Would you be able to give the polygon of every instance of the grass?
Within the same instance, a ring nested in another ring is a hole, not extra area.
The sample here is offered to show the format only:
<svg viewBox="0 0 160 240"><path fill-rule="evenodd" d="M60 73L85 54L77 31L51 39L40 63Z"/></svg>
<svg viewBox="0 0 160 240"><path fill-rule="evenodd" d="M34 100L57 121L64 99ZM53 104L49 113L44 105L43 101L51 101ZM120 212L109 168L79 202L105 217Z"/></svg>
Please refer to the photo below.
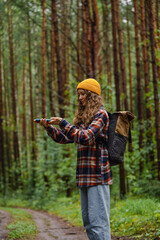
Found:
<svg viewBox="0 0 160 240"><path fill-rule="evenodd" d="M149 239L158 239L156 240L160 239L160 204L157 200L149 199L134 198L130 198L130 199L123 200L121 201L117 201L111 208L111 224L112 234L115 236L131 236L136 238L137 239Z"/></svg>
<svg viewBox="0 0 160 240"><path fill-rule="evenodd" d="M29 240L35 239L36 233L37 233L37 229L31 216L28 212L22 209L12 208L4 207L0 207L0 209L1 209L8 212L11 216L11 222L7 225L7 229L11 230L10 231L8 238L9 239L11 240L16 239L31 239Z"/></svg>
<svg viewBox="0 0 160 240"><path fill-rule="evenodd" d="M129 198L124 200L119 200L115 202L111 199L111 220L110 218L112 235L115 236L130 236L136 239L147 239L151 240L152 239L156 240L160 239L160 203L156 200L152 199L134 198ZM53 205L49 207L49 211L58 215L71 222L72 224L81 226L82 224L80 205L80 201L78 199L66 198L59 198Z"/></svg>
<svg viewBox="0 0 160 240"><path fill-rule="evenodd" d="M156 240L160 239L160 204L157 200L153 199L149 199L137 197L129 197L123 200L116 200L111 199L111 220L110 218L111 226L111 231L113 236L130 236L135 239L152 240ZM82 226L81 210L80 205L79 195L76 195L71 198L62 197L52 202L47 200L44 209L49 212L61 217L69 221L74 225ZM23 225L24 220L22 221L26 215L25 210L10 209L10 214L13 211L19 215L12 228L12 224L7 227L12 230L13 234L15 230L16 222L20 223L22 229L24 228L25 233L24 223ZM36 227L32 226L27 228L26 235L30 232L30 228L34 230L32 231L33 237L36 232ZM19 201L9 201L11 202L6 201L6 205L15 206L15 203L20 204ZM31 222L32 221L30 217L26 218L26 223L29 218ZM23 201L22 205L26 204ZM21 212L18 213L18 211L23 211ZM17 239L15 238L9 238L12 239ZM3 208L4 210L7 208ZM20 229L19 233L20 235Z"/></svg>

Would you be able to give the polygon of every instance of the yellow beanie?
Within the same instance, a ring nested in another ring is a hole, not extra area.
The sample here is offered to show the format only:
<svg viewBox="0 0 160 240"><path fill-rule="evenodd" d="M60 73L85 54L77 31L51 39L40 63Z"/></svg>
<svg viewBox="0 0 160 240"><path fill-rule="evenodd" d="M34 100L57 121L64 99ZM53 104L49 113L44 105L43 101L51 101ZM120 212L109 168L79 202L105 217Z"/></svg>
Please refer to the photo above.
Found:
<svg viewBox="0 0 160 240"><path fill-rule="evenodd" d="M90 79L86 79L81 82L78 84L77 89L85 89L93 92L99 94L97 95L101 95L101 90L100 85L95 79L89 78Z"/></svg>

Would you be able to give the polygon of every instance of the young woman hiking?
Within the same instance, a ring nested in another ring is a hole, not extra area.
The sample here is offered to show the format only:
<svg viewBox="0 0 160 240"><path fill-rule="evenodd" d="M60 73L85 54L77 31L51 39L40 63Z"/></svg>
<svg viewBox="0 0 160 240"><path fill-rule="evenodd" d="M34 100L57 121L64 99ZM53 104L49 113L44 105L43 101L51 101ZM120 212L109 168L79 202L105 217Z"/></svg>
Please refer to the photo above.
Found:
<svg viewBox="0 0 160 240"><path fill-rule="evenodd" d="M78 84L77 88L78 100L78 108L72 125L64 119L57 117L52 117L49 123L45 119L41 119L40 123L46 130L49 136L55 141L62 144L73 143L74 141L77 145L77 157L76 180L76 185L80 188L81 208L83 223L89 239L92 240L111 240L110 227L110 192L109 187L112 183L112 178L110 166L108 159L108 153L106 145L107 139L107 131L109 123L108 115L105 109L104 110L101 94L101 89L99 83L94 79L86 79ZM53 126L50 124L59 125L60 129Z"/></svg>

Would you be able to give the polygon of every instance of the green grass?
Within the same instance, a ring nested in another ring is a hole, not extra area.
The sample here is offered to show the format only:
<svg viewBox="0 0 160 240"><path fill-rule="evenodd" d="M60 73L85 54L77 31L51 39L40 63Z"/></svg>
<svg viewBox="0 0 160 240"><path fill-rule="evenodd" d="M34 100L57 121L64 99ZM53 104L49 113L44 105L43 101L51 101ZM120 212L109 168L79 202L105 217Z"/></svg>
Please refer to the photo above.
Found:
<svg viewBox="0 0 160 240"><path fill-rule="evenodd" d="M153 199L132 198L128 198L128 199L116 201L111 200L111 220L110 218L112 235L115 236L131 236L136 238L134 239L147 239L151 240L152 239L156 240L160 239L160 203ZM49 206L49 211L58 215L70 221L72 224L81 226L82 224L80 202L78 199L66 198L60 198L51 206Z"/></svg>
<svg viewBox="0 0 160 240"><path fill-rule="evenodd" d="M151 199L146 199L133 198L124 200L120 201L117 201L111 208L111 224L112 234L115 236L132 236L136 238L137 239L141 239L143 236L143 239L160 239L160 203L158 203L158 201Z"/></svg>
<svg viewBox="0 0 160 240"><path fill-rule="evenodd" d="M10 213L11 217L11 222L7 225L7 229L9 229L10 230L9 237L10 240L15 239L27 239L29 238L30 240L35 239L36 233L37 233L37 229L31 216L28 212L22 209L12 208L4 207L0 207L0 209L1 209Z"/></svg>
<svg viewBox="0 0 160 240"><path fill-rule="evenodd" d="M127 199L114 201L115 200L111 199L111 220L110 218L111 226L111 231L113 236L130 236L136 239L151 240L156 240L160 239L160 204L157 200L138 197L128 197ZM62 197L57 199L56 201L46 201L46 205L44 207L45 210L51 213L53 213L69 221L74 225L82 226L81 209L80 204L79 195L76 195L71 198ZM19 213L18 219L15 219L15 225L12 230L12 224L8 226L14 233L15 230L16 222L20 223L22 227L18 227L20 234L20 228L25 228L22 219L26 216L24 210L10 209L10 212L14 210L17 215L19 210L23 212ZM18 203L19 205L19 201L6 201L6 205L16 206L12 204ZM26 237L29 232L31 228L26 225L27 228L26 233ZM33 237L36 232L36 230L33 226ZM9 238L12 239L17 239L15 238ZM23 201L22 205L25 203Z"/></svg>

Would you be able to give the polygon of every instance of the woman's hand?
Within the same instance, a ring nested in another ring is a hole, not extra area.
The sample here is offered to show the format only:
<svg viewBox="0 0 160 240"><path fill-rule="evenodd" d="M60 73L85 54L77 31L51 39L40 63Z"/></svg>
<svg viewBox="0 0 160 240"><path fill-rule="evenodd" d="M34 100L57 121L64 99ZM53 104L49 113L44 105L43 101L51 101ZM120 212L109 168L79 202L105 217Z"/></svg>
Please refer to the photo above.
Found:
<svg viewBox="0 0 160 240"><path fill-rule="evenodd" d="M57 125L59 125L62 119L63 118L57 117L53 117L49 119L51 119L52 120L48 122L48 121L45 120L47 119L43 118L41 119L39 123L41 126L46 127L47 127L52 124ZM36 120L33 121L36 122Z"/></svg>
<svg viewBox="0 0 160 240"><path fill-rule="evenodd" d="M49 118L52 120L48 123L50 124L59 125L62 119L63 118L57 117L51 117L53 118Z"/></svg>

